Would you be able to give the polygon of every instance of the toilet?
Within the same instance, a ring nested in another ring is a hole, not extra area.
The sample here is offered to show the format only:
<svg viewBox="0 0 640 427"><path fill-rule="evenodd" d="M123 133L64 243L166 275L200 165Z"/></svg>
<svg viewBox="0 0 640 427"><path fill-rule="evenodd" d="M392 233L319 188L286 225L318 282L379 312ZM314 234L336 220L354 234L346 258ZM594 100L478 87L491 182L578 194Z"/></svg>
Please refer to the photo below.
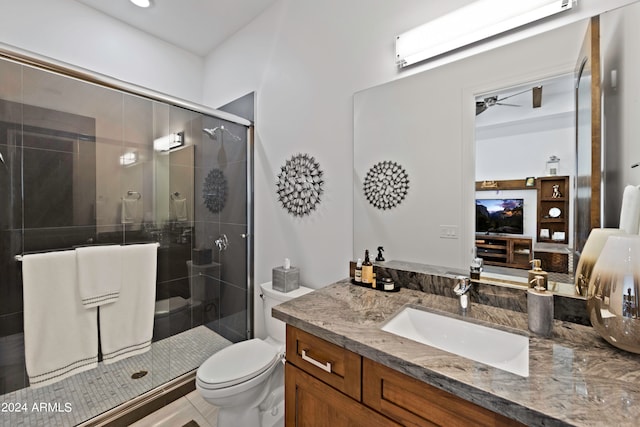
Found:
<svg viewBox="0 0 640 427"><path fill-rule="evenodd" d="M285 350L285 324L271 316L272 307L313 291L304 287L285 293L274 290L270 282L260 285L264 316L265 328L268 336L264 339L253 339L233 344L211 356L198 368L196 376L196 387L201 396L208 402L218 407L218 427L272 427L284 425L284 366L282 362Z"/></svg>

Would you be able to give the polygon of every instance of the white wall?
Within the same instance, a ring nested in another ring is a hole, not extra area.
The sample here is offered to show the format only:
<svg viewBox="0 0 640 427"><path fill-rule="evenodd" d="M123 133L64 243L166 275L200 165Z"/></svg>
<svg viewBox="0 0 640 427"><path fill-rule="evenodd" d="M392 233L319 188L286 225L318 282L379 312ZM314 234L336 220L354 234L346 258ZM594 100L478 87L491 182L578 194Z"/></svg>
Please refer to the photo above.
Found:
<svg viewBox="0 0 640 427"><path fill-rule="evenodd" d="M348 262L351 258L353 225L352 193L353 131L352 93L373 85L396 78L399 74L394 64L394 35L471 1L465 0L442 2L426 2L418 0L351 0L303 1L281 0L206 58L204 103L217 107L250 91L256 91L255 206L255 284L271 280L271 268L282 264L283 258L288 257L301 268L301 281L307 286L318 288L348 275ZM294 218L279 206L275 193L275 178L281 167L290 156L297 153L308 153L316 158L324 172L325 190L318 210L303 218Z"/></svg>
<svg viewBox="0 0 640 427"><path fill-rule="evenodd" d="M537 132L530 132L501 137L488 138L476 141L476 181L522 179L532 176L536 177L545 176L546 163L550 156L555 155L560 158L558 175L574 176L575 167L575 128L571 126L552 130L547 129Z"/></svg>
<svg viewBox="0 0 640 427"><path fill-rule="evenodd" d="M109 17L75 1L67 0L0 0L0 9L2 16L0 28L0 42L24 50L50 58L176 97L198 103L202 100L203 59Z"/></svg>
<svg viewBox="0 0 640 427"><path fill-rule="evenodd" d="M281 264L282 258L289 257L301 267L302 282L312 287L319 287L345 276L353 248L352 177L352 95L357 91L431 68L434 62L398 71L394 63L394 40L396 35L469 3L471 0L432 2L417 0L360 0L338 1L281 0L206 57L203 103L216 107L252 91L257 93L256 118L256 185L255 189L256 243L256 283L271 280L271 267ZM293 219L278 205L275 194L275 176L286 159L297 152L307 152L316 157L325 173L325 192L319 211L302 219ZM592 15L607 7L625 3L630 0L610 0L604 6L600 0L583 0L576 10L559 18L555 24ZM451 191L459 195L459 188Z"/></svg>
<svg viewBox="0 0 640 427"><path fill-rule="evenodd" d="M608 227L618 227L620 208L622 204L622 195L625 185L640 185L640 167L631 169L631 165L640 162L640 144L638 140L640 133L640 78L640 57L638 53L636 40L640 40L640 2L621 11L614 11L601 16L601 48L604 53L602 59L603 120L606 170L604 178L605 182L604 203L604 217L603 226ZM617 85L612 85L612 73L615 69L617 76Z"/></svg>

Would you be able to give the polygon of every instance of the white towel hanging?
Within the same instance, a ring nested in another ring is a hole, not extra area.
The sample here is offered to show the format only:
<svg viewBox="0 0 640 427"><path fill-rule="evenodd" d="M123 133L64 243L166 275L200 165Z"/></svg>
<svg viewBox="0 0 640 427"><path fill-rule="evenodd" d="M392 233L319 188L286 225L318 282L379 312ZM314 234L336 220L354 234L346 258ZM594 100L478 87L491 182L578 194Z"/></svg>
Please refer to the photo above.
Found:
<svg viewBox="0 0 640 427"><path fill-rule="evenodd" d="M82 304L87 308L100 306L105 304L112 303L118 299L122 281L122 246L118 245L107 245L105 246L93 246L77 248L76 251L77 262L78 282Z"/></svg>
<svg viewBox="0 0 640 427"><path fill-rule="evenodd" d="M175 214L175 219L178 221L187 221L188 219L187 206L187 202L186 198L172 198L173 205Z"/></svg>
<svg viewBox="0 0 640 427"><path fill-rule="evenodd" d="M118 301L100 307L100 336L104 364L109 364L128 357L144 353L150 349L153 332L156 280L157 250L157 243L149 244L126 245L122 247L122 284Z"/></svg>
<svg viewBox="0 0 640 427"><path fill-rule="evenodd" d="M97 367L98 346L97 308L87 309L81 304L76 271L76 253L72 250L64 251L24 255L22 259L23 280L25 357L27 373L31 387L41 387L63 379L77 373Z"/></svg>
<svg viewBox="0 0 640 427"><path fill-rule="evenodd" d="M122 201L121 224L131 224L135 222L137 213L138 199L134 199L124 198Z"/></svg>

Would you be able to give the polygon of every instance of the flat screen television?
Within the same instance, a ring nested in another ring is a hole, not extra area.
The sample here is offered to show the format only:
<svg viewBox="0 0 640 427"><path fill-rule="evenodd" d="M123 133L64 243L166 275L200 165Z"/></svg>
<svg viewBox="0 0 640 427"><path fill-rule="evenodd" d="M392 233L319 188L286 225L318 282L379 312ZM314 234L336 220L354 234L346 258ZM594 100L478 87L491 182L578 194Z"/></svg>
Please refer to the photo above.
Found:
<svg viewBox="0 0 640 427"><path fill-rule="evenodd" d="M524 199L476 199L476 233L495 234L524 234L523 208Z"/></svg>

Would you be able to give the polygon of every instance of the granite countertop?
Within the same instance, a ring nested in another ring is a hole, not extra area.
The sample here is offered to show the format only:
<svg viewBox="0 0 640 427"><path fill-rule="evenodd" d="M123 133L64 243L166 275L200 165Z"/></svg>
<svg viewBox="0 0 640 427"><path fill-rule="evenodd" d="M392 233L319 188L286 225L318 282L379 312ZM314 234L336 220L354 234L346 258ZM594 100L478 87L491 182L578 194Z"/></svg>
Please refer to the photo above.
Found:
<svg viewBox="0 0 640 427"><path fill-rule="evenodd" d="M452 393L474 403L529 425L573 425L578 426L637 425L640 415L640 356L619 350L608 344L590 327L555 320L553 337L542 338L528 332L526 313L522 313L474 303L463 318L472 322L489 322L498 328L519 331L529 336L529 377L523 377L382 331L380 327L406 305L438 310L460 317L457 299L406 289L389 293L352 285L346 279L273 308L273 316L296 327L403 373Z"/></svg>

